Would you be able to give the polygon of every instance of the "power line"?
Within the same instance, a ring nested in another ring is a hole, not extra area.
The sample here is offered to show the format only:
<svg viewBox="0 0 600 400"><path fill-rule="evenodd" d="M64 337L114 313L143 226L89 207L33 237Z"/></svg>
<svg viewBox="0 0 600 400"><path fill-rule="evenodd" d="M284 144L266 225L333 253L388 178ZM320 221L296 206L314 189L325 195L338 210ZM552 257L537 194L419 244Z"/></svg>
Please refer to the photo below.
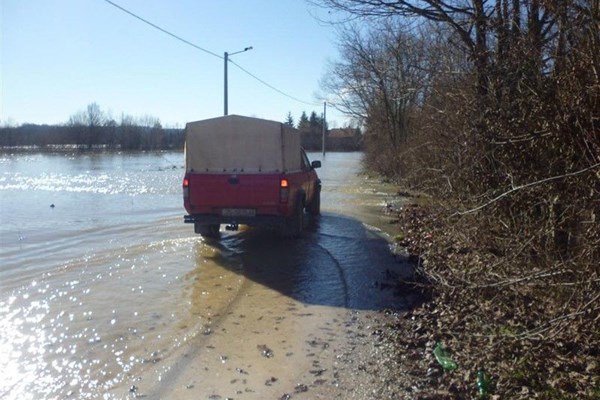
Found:
<svg viewBox="0 0 600 400"><path fill-rule="evenodd" d="M113 6L135 18L168 35L196 49L211 55L222 60L224 59L224 57L199 46L177 35L172 33L124 8L110 0L103 0L107 3ZM308 102L297 98L286 93L278 89L272 85L261 79L230 59L227 60L245 73L262 84L280 94L293 100L307 105L316 106L321 104L312 102Z"/></svg>
<svg viewBox="0 0 600 400"><path fill-rule="evenodd" d="M103 0L107 3L115 7L137 19L147 24L176 39L197 49L220 59L225 58L215 53L201 47L168 31L153 23L137 15L132 12L109 0Z"/></svg>
<svg viewBox="0 0 600 400"><path fill-rule="evenodd" d="M320 104L309 102L299 99L284 92L271 85L250 72L235 62L231 60L228 61L230 62L241 70L259 82L282 95L287 97L291 99L304 104L309 105L315 106Z"/></svg>

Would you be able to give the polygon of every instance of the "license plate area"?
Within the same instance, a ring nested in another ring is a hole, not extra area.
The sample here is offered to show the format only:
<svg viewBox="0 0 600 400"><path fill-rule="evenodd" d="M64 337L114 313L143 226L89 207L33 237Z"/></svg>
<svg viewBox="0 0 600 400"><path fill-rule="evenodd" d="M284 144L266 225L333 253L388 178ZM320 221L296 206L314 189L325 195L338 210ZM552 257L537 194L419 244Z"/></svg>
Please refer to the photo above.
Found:
<svg viewBox="0 0 600 400"><path fill-rule="evenodd" d="M256 211L255 209L233 208L222 209L222 216L229 217L255 217L256 215Z"/></svg>

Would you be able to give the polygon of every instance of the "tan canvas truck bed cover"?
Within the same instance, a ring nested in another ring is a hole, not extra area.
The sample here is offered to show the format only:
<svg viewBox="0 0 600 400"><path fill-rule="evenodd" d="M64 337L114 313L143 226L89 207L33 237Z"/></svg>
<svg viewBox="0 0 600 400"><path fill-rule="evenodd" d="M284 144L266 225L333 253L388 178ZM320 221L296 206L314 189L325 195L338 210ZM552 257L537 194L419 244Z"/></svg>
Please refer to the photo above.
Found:
<svg viewBox="0 0 600 400"><path fill-rule="evenodd" d="M187 123L185 131L186 141L185 150L186 172L207 173L260 173L291 172L301 170L300 136L299 131L282 123L273 121L235 115L230 115L216 118Z"/></svg>

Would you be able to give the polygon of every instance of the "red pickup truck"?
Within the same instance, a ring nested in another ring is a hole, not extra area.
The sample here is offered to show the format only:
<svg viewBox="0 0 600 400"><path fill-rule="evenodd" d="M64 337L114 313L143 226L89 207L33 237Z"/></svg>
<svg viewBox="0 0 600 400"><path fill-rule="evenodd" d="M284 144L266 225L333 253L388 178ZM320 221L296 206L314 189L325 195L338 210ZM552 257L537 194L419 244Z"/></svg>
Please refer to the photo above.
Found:
<svg viewBox="0 0 600 400"><path fill-rule="evenodd" d="M298 237L303 230L305 210L314 215L320 214L320 199L321 183L314 169L321 167L320 161L310 162L300 144L300 134L298 130L278 122L234 115L187 123L185 131L185 175L183 181L184 206L188 214L184 218L184 222L193 224L196 233L209 237L218 237L221 224L226 224L228 230L237 230L239 225L266 225L277 227L285 237Z"/></svg>

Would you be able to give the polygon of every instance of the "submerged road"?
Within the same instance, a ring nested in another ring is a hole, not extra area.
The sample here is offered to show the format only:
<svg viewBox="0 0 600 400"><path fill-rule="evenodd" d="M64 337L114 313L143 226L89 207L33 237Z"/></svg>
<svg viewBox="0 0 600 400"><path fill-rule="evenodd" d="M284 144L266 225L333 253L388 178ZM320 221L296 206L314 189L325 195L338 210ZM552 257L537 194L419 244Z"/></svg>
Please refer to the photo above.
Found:
<svg viewBox="0 0 600 400"><path fill-rule="evenodd" d="M264 230L249 230L236 234L227 234L219 241L199 242L196 247L198 267L192 272L194 283L191 295L196 301L194 312L210 321L199 335L194 338L173 358L171 366L161 375L159 384L148 383L149 378L140 381L135 390L154 398L214 399L237 398L257 399L302 398L349 398L348 387L341 387L338 378L339 365L336 356L346 349L352 336L351 325L356 312L373 312L388 309L406 309L416 300L410 295L396 292L391 285L393 278L410 274L410 267L391 255L388 244L377 230L349 217L326 213L310 223L303 237L298 240L282 240L272 232ZM206 271L207 246L211 249L214 271Z"/></svg>
<svg viewBox="0 0 600 400"><path fill-rule="evenodd" d="M306 231L299 240L283 240L270 230L248 229L233 233L224 231L220 240L206 240L194 234L191 226L182 223L181 176L181 153L158 154L21 154L0 156L0 198L2 202L0 236L0 399L113 399L136 398L159 399L209 399L362 398L355 389L364 383L352 359L359 356L359 344L371 341L357 325L387 308L403 310L416 299L388 285L397 277L411 274L411 266L390 254L388 243L379 228L390 227L383 213L386 204L394 199L393 191L356 173L360 168L361 153L329 153L318 172L323 182L322 215L309 221Z"/></svg>

